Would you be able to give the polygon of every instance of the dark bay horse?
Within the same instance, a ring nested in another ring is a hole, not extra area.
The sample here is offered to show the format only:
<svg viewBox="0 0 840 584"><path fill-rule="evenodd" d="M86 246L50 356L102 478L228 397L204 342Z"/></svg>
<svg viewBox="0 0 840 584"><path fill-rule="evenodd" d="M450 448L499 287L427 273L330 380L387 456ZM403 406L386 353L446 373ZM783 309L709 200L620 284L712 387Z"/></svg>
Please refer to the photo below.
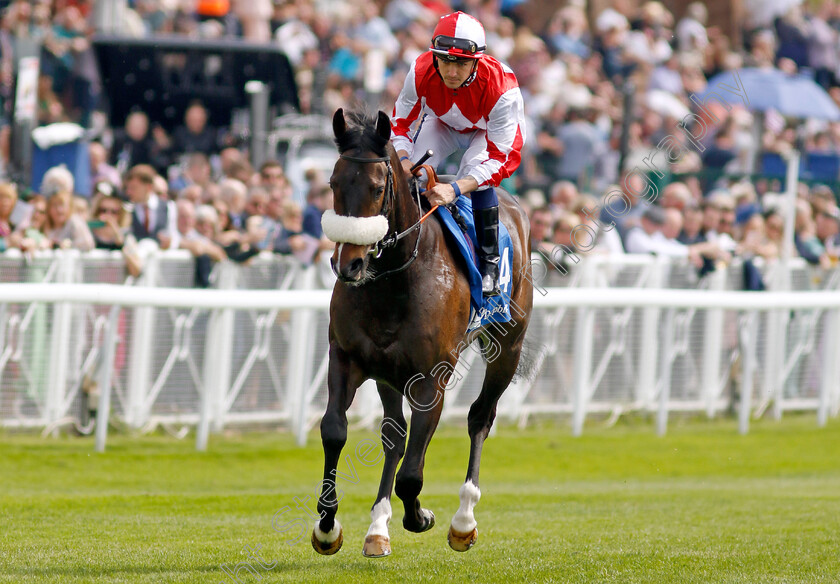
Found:
<svg viewBox="0 0 840 584"><path fill-rule="evenodd" d="M312 534L312 545L320 554L335 554L343 542L342 527L336 519L338 503L335 486L338 460L347 438L347 411L359 386L367 379L375 379L385 415L381 428L384 462L379 490L371 512L372 521L363 546L364 556L375 557L388 555L392 488L404 505L403 527L412 532L423 532L434 526L434 513L421 507L418 497L422 488L425 453L441 416L444 389L453 372L459 353L478 336L481 347L497 344L493 359L485 354L487 366L482 388L467 417L471 446L465 482L460 490L460 507L451 521L448 539L451 548L465 552L476 542L477 532L473 509L479 498L479 470L482 447L495 417L497 402L517 371L532 304L528 217L510 194L499 192L500 218L511 234L512 321L468 336L470 291L463 261L434 216L417 225L423 213L390 141L391 126L388 116L380 111L375 119L338 109L333 118L333 128L340 155L330 179L336 209L324 215L325 233L337 243L331 262L338 277L330 305L328 403L320 427L325 457L324 476L317 508L320 515ZM411 407L410 433L403 414L403 397Z"/></svg>

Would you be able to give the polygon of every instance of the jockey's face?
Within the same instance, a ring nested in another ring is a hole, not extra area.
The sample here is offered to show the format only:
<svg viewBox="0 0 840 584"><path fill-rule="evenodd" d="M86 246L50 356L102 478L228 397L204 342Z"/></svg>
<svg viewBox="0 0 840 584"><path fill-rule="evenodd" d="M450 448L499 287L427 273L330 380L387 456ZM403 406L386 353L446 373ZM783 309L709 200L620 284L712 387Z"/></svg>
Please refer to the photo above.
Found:
<svg viewBox="0 0 840 584"><path fill-rule="evenodd" d="M470 59L459 59L455 61L449 61L436 56L439 72L445 85L450 89L457 89L468 79L472 72L475 61Z"/></svg>

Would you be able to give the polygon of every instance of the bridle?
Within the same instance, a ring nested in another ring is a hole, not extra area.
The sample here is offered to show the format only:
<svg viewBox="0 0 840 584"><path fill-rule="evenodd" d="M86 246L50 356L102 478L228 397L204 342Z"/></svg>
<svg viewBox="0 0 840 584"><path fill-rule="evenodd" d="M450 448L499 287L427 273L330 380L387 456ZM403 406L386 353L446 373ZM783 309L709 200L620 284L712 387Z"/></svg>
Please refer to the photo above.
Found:
<svg viewBox="0 0 840 584"><path fill-rule="evenodd" d="M374 274L366 283L401 272L408 268L418 256L423 224L429 214L425 214L414 225L399 233L395 231L384 236L380 241L376 242L368 253L373 254L375 258L379 258L384 250L396 246L399 241L415 230L419 229L414 248L409 258L400 267ZM374 163L385 163L387 168L387 177L384 202L380 214L388 219L392 206L396 206L396 195L394 185L394 174L391 162L390 156L371 158L358 157L340 154L339 157L350 162L367 164ZM422 210L420 199L419 187L416 181L411 181L411 187L414 192L418 210ZM333 272L338 276L336 267L332 265Z"/></svg>

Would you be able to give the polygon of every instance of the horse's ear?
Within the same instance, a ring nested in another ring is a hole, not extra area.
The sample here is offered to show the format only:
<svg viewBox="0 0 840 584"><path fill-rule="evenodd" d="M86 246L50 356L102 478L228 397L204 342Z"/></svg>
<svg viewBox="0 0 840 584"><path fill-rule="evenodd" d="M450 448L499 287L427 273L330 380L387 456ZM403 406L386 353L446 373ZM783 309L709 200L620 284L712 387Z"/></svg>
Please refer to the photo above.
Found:
<svg viewBox="0 0 840 584"><path fill-rule="evenodd" d="M388 115L380 110L378 113L377 132L382 139L387 142L391 136L391 125L390 120Z"/></svg>
<svg viewBox="0 0 840 584"><path fill-rule="evenodd" d="M336 138L340 138L346 131L346 124L343 111L343 108L339 108L335 113L332 122L334 134Z"/></svg>

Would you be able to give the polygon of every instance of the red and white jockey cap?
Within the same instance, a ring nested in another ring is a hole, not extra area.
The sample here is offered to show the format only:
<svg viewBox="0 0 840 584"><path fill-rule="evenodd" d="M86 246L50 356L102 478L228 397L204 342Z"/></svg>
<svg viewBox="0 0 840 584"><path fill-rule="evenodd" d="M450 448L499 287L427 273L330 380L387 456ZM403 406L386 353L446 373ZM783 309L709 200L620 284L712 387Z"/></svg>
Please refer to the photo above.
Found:
<svg viewBox="0 0 840 584"><path fill-rule="evenodd" d="M454 13L441 17L433 33L430 50L438 56L448 60L469 59L477 60L482 58L486 49L484 28L478 20L467 14L459 11Z"/></svg>

